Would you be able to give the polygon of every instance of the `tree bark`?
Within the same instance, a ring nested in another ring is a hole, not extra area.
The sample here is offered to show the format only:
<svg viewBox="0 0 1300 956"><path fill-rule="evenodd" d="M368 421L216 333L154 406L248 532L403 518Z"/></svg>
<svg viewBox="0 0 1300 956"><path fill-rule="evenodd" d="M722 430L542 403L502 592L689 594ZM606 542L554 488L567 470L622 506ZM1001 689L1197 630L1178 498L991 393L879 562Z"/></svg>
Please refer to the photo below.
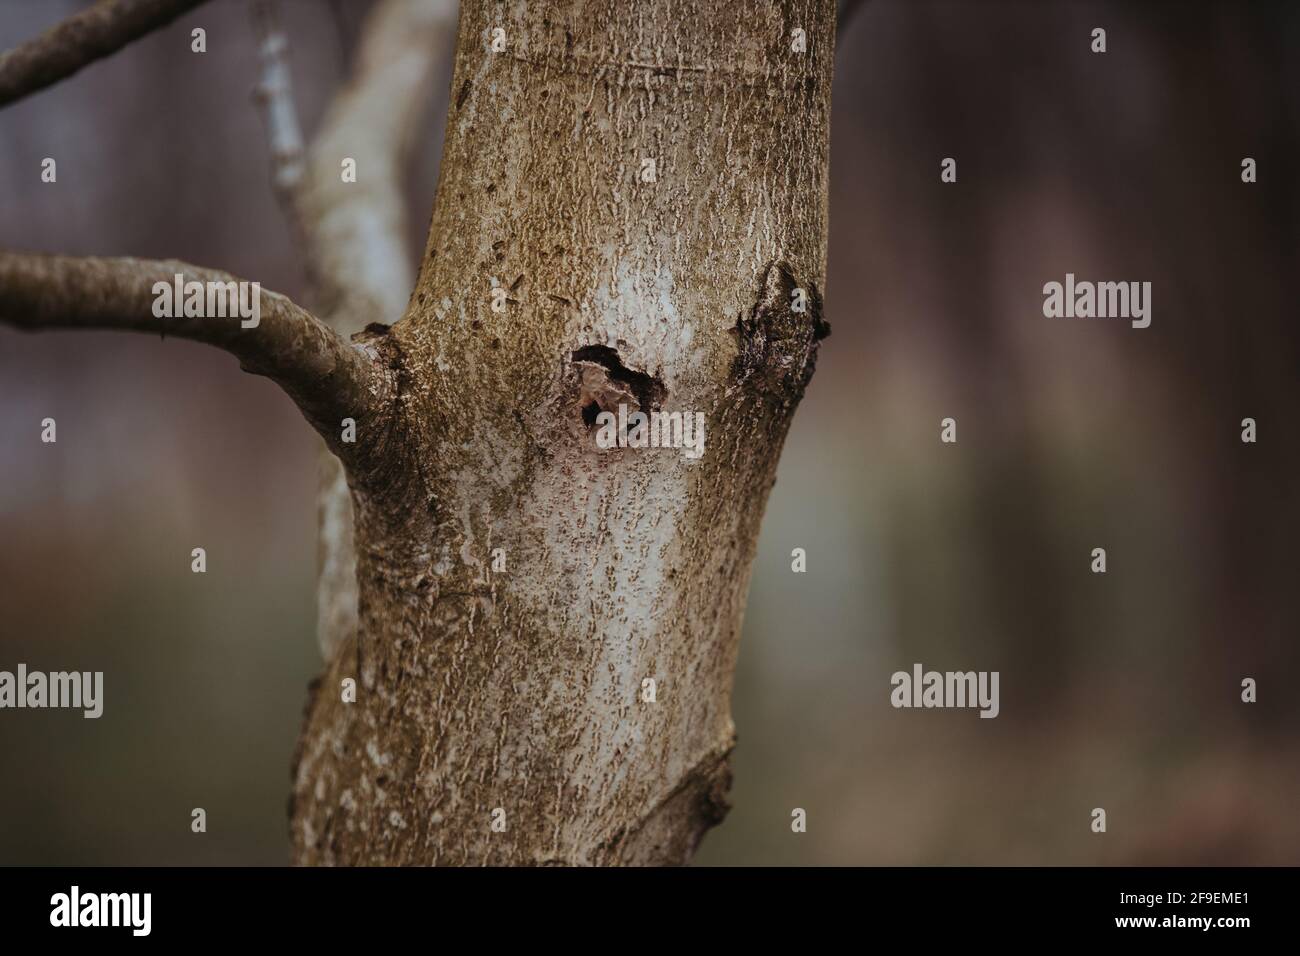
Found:
<svg viewBox="0 0 1300 956"><path fill-rule="evenodd" d="M826 264L828 141L835 6L831 0L729 3L606 0L530 3L473 0L462 7L439 191L415 289L401 322L362 333L360 345L395 376L397 386L382 428L357 433L364 467L348 469L356 523L358 626L335 653L310 702L294 770L291 833L298 863L579 864L682 863L725 812L734 731L728 706L744 606L760 522L787 428L816 362ZM697 462L672 449L597 448L593 417L619 406L705 414L706 450ZM357 681L357 701L342 700L341 683ZM495 28L504 30L505 50L492 50ZM506 570L493 570L493 550L502 549ZM505 290L504 311L495 311L493 289Z"/></svg>

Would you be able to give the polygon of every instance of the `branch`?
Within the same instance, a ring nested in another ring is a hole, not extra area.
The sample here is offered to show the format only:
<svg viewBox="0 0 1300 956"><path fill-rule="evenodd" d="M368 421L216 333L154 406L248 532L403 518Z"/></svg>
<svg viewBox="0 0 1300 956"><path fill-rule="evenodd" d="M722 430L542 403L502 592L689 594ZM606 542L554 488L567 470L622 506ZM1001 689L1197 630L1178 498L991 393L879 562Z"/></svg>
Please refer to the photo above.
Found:
<svg viewBox="0 0 1300 956"><path fill-rule="evenodd" d="M435 86L432 77L445 63L455 22L456 4L451 0L383 0L366 20L351 79L335 98L310 148L295 210L306 244L308 265L321 311L333 327L346 334L373 322L391 322L404 312L414 281L406 235L406 204L401 175ZM357 182L343 183L340 176L343 158L356 160Z"/></svg>
<svg viewBox="0 0 1300 956"><path fill-rule="evenodd" d="M236 355L245 371L264 376L280 385L345 464L354 465L360 443L341 442L341 420L347 416L356 419L358 427L382 417L391 399L393 387L387 369L282 295L249 286L249 306L256 296L257 325L245 328L240 316L198 317L184 315L183 301L174 303L172 318L154 315L162 293L155 294L155 282L173 288L178 273L184 282L233 284L240 281L223 272L197 267L175 260L156 261L127 258L84 258L0 252L0 322L29 332L62 329L116 329L171 335L212 345Z"/></svg>
<svg viewBox="0 0 1300 956"><path fill-rule="evenodd" d="M90 63L112 54L129 43L169 23L181 14L206 0L102 0L93 7L69 18L42 34L0 55L0 108L70 76Z"/></svg>
<svg viewBox="0 0 1300 956"><path fill-rule="evenodd" d="M436 85L432 81L449 51L455 11L454 0L387 0L368 15L353 74L347 86L337 95L306 160L299 153L301 141L287 62L287 38L279 26L274 0L252 0L252 14L262 60L261 78L255 92L267 126L273 183L279 201L302 248L312 279L314 302L325 322L344 336L373 323L393 322L402 312L413 284L406 234L405 198L401 180L417 125ZM358 594L351 495L342 470L334 457L323 455L318 495L319 563L317 636L326 661L357 631ZM358 162L357 183L342 183L340 162L347 156Z"/></svg>
<svg viewBox="0 0 1300 956"><path fill-rule="evenodd" d="M287 55L288 41L281 29L273 0L253 0L252 9L254 25L258 37L262 71L257 85L254 89L254 97L261 109L267 130L272 167L272 181L282 204L288 205L302 177L304 147L293 93Z"/></svg>

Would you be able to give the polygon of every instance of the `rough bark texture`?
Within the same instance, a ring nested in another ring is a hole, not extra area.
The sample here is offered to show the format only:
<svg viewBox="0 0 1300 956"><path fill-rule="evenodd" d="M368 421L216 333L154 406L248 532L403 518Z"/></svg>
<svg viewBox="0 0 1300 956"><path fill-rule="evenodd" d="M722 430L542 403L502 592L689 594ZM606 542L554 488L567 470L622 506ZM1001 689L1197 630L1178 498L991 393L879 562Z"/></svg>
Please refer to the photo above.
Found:
<svg viewBox="0 0 1300 956"><path fill-rule="evenodd" d="M728 699L760 520L789 422L815 362L825 270L828 132L835 9L832 0L720 4L660 0L538 3L473 0L462 7L442 171L427 249L403 320L362 333L362 346L397 376L397 394L383 427L357 435L371 465L351 477L358 543L359 629L336 652L309 706L294 773L291 827L295 858L300 863L680 863L723 815L734 735ZM621 401L706 415L706 451L696 462L671 449L598 449L591 417ZM341 681L357 678L357 702L341 701ZM807 312L790 308L796 286L809 294ZM504 312L492 309L492 288L508 290ZM806 53L791 50L794 29L806 31ZM505 52L490 49L496 26L505 30ZM656 681L656 702L641 699L646 678ZM655 162L656 182L641 181L646 158ZM504 549L506 570L491 570L496 548Z"/></svg>

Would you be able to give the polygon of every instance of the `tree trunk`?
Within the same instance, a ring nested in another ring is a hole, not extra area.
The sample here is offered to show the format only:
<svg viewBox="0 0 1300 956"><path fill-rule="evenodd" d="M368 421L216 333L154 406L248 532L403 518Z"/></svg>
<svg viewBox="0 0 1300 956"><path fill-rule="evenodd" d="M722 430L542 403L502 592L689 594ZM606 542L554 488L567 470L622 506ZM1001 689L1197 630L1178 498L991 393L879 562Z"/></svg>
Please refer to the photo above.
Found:
<svg viewBox="0 0 1300 956"><path fill-rule="evenodd" d="M828 133L835 10L830 0L732 4L612 0L513 3L474 0L462 5L441 177L426 250L405 316L392 327L372 326L360 337L368 354L395 372L390 413L363 421L356 440L364 464L350 463L359 592L357 634L336 650L309 704L294 771L291 830L296 862L308 864L613 864L686 862L706 830L724 816L734 734L729 697L758 528L788 425L815 364L826 263ZM695 461L676 448L598 448L596 413L638 409L705 413L705 452ZM356 679L356 702L343 700L344 679Z"/></svg>

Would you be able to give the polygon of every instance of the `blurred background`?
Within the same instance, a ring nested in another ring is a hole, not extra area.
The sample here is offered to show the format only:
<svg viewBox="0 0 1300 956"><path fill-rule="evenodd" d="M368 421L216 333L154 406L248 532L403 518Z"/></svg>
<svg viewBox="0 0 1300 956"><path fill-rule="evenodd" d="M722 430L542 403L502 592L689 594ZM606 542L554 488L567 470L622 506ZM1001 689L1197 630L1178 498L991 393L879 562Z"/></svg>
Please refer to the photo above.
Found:
<svg viewBox="0 0 1300 956"><path fill-rule="evenodd" d="M1300 481L1300 332L1296 324L1300 7L1264 4L867 1L840 36L834 92L828 316L834 326L784 452L760 541L735 687L734 808L697 854L699 864L1300 864ZM106 715L96 722L59 710L0 712L0 863L155 864L287 863L287 776L308 682L321 668L314 637L316 440L285 396L214 349L114 332L25 335L0 327L0 669L104 670ZM75 254L173 257L228 270L303 300L306 278L270 186L264 131L250 97L258 55L246 4L221 0L0 114L0 247ZM345 73L367 2L287 0L281 4L301 118L309 136ZM938 670L1000 670L1001 716L889 707L889 675L916 662ZM1043 282L1079 279L1152 281L1153 324L1043 318ZM412 169L410 226L419 249L436 181L450 57ZM81 8L81 3L0 0L0 48L10 48ZM39 443L40 419L58 420L58 444ZM940 184L941 158L957 158L958 184ZM58 159L58 184L39 182L43 157ZM190 808L207 810L208 833L190 834ZM958 443L939 442L940 419L958 420ZM190 573L190 550L207 548L207 575ZM791 548L807 549L808 573L790 573ZM207 54L189 52L192 27L207 29ZM1090 573L1092 548L1107 549L1108 574ZM791 808L807 809L808 833L790 832ZM1108 833L1090 832L1092 807L1107 809ZM1258 681L1259 703L1240 702L1242 678ZM1244 156L1258 160L1258 183L1240 182ZM1245 416L1258 420L1258 443L1239 441ZM1107 54L1089 52L1095 26L1107 29Z"/></svg>

